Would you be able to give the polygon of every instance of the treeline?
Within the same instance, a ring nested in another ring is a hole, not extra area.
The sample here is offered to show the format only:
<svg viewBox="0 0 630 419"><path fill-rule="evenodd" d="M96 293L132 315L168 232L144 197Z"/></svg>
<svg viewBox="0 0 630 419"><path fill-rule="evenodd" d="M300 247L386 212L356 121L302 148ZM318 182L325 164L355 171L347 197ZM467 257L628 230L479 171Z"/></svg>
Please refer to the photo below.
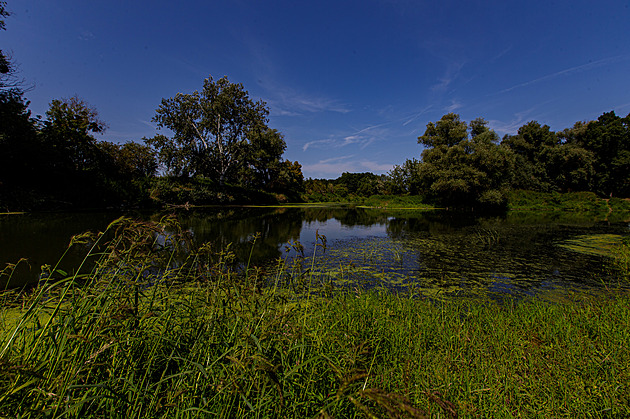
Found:
<svg viewBox="0 0 630 419"><path fill-rule="evenodd" d="M100 120L96 110L78 97L52 101L44 119L32 117L22 91L16 87L0 91L0 203L0 209L54 209L75 207L143 206L192 203L199 204L249 202L253 199L265 201L298 199L303 179L300 163L282 160L286 144L281 134L267 127L264 119L254 119L247 128L241 117L237 122L230 113L247 112L219 109L217 119L223 118L223 130L213 134L214 121L195 120L190 110L174 117L175 110L168 110L171 119L168 123L160 117L160 108L155 119L159 126L172 129L172 139L160 134L152 138L143 138L144 143L132 142L117 144L97 139L96 135L105 132L106 124ZM238 102L241 106L244 99L220 98L230 105ZM226 87L238 87L221 78ZM264 115L267 109L261 104L260 115ZM234 135L236 124L243 131ZM199 135L205 132L207 137L202 140ZM197 123L193 131L187 127Z"/></svg>
<svg viewBox="0 0 630 419"><path fill-rule="evenodd" d="M118 144L96 140L93 134L101 132L105 129L105 124L99 120L95 110L76 97L65 100L53 100L44 121L32 117L22 93L16 89L0 91L0 154L2 161L0 168L0 199L3 209L13 208L26 209L62 208L72 206L102 206L115 205L125 202L139 203L146 198L146 180L155 174L157 166L153 151L149 147L133 142Z"/></svg>
<svg viewBox="0 0 630 419"><path fill-rule="evenodd" d="M567 192L590 191L602 197L630 197L630 115L623 118L610 111L601 115L596 121L576 123L573 127L554 133L549 126L532 121L520 127L515 135L505 135L501 140L482 117L467 123L454 113L445 114L439 121L429 123L423 135L418 138L418 143L424 146L420 159L412 158L380 177L370 173L356 174L345 173L336 180L308 179L305 184L307 197L318 200L342 200L346 197L360 198L375 194L390 195L420 195L425 201L441 205L467 207L505 207L510 190L526 190L538 192Z"/></svg>

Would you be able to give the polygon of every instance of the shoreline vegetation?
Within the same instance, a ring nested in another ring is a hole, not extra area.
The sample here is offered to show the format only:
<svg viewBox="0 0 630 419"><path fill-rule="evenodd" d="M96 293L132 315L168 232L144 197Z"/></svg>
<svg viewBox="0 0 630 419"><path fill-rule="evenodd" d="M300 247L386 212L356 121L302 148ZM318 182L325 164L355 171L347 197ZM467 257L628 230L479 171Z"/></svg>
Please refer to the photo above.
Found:
<svg viewBox="0 0 630 419"><path fill-rule="evenodd" d="M314 253L290 262L279 259L274 270L263 271L253 266L235 269L230 249L192 248L189 238L172 217L156 222L140 222L120 217L104 233L75 235L71 245L87 246L96 262L92 272L69 277L53 265L47 268L48 277L30 292L6 291L0 295L0 416L21 417L410 417L553 417L563 416L622 417L630 415L630 293L615 283L604 284L599 295L572 293L560 299L531 298L484 301L450 298L442 301L429 298L412 289L400 294L383 288L339 287L315 265L316 254L325 250L326 238L318 235ZM628 281L630 253L627 239L617 250L610 267L620 284Z"/></svg>
<svg viewBox="0 0 630 419"><path fill-rule="evenodd" d="M6 163L0 167L0 209L5 212L92 209L164 208L170 206L266 204L285 204L291 202L350 202L366 206L411 208L420 207L453 208L493 212L521 208L603 209L628 208L628 202L618 198L630 196L630 116L617 116L614 111L603 113L597 120L576 123L573 127L556 132L536 121L529 121L514 134L506 134L502 139L482 117L466 122L456 113L445 114L437 121L427 123L425 133L413 140L422 146L420 152L383 174L343 172L337 179L304 179L301 162L284 159L287 144L282 133L268 125L270 109L264 101L254 101L242 84L230 82L226 77L215 79L210 76L204 80L202 90L163 99L156 110L152 121L169 133L120 144L99 140L95 136L104 133L107 127L95 108L77 96L52 100L45 118L31 116L28 102L19 88L0 91L0 155L5 156Z"/></svg>
<svg viewBox="0 0 630 419"><path fill-rule="evenodd" d="M474 206L436 205L417 195L377 195L363 196L350 194L345 196L327 195L317 196L317 201L306 195L298 200L288 200L286 196L275 196L269 193L266 198L254 203L241 201L236 201L216 204L206 200L184 199L180 198L171 203L164 202L162 206L167 208L172 207L187 208L222 205L265 206L291 206L340 205L367 208L392 209L423 209L430 210L435 209L474 210ZM592 192L538 192L523 190L514 190L507 193L507 201L505 207L495 208L493 212L518 211L524 210L545 211L570 211L583 212L588 211L623 212L630 211L630 199L614 198L601 198Z"/></svg>

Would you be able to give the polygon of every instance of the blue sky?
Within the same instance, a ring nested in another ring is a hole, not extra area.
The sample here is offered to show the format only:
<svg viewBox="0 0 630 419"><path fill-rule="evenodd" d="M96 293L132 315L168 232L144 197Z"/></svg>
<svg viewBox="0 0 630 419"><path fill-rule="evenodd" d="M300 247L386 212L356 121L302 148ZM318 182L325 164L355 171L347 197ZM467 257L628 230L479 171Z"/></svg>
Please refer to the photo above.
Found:
<svg viewBox="0 0 630 419"><path fill-rule="evenodd" d="M161 99L201 89L203 78L228 76L230 81L242 83L253 98L266 101L271 111L269 125L283 133L288 146L284 158L301 162L306 177L337 178L343 171L384 173L407 158L418 157L423 149L416 142L428 123L453 110L466 121L483 116L500 135L511 134L528 121L536 120L558 131L571 126L577 121L594 119L610 109L623 116L630 114L630 1L448 1L374 0L352 1L263 1L25 0L8 0L7 30L0 34L0 48L11 52L31 90L27 94L33 113L43 115L52 99L78 95L96 108L110 127L100 139L117 142L136 141L156 134L151 119Z"/></svg>

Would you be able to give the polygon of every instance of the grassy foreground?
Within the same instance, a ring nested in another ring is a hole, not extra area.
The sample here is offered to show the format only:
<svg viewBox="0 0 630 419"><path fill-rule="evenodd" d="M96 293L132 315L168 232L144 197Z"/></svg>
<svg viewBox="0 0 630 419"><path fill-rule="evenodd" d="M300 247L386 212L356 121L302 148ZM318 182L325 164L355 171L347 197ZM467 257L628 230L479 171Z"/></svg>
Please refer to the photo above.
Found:
<svg viewBox="0 0 630 419"><path fill-rule="evenodd" d="M0 417L511 417L619 417L630 416L630 296L611 293L599 298L575 297L571 302L552 304L536 300L503 304L456 301L438 303L414 294L396 295L382 289L356 290L335 288L313 270L308 258L290 266L278 261L278 270L265 272L251 268L238 275L230 266L231 256L229 250L202 249L190 253L183 231L165 237L164 225L132 222L122 219L113 223L108 234L75 239L76 245L91 246L96 261L90 273L44 283L27 295L4 294L0 323ZM49 275L62 275L52 267ZM171 266L164 271L155 266Z"/></svg>

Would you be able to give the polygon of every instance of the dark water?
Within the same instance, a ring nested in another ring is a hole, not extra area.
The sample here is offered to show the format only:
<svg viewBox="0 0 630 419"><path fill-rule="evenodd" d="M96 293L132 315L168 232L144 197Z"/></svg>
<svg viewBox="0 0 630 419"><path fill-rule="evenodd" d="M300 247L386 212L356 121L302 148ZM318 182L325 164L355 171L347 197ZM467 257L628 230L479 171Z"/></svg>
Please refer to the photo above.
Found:
<svg viewBox="0 0 630 419"><path fill-rule="evenodd" d="M218 249L230 244L238 259L245 262L251 257L252 264L265 265L277 259L295 256L295 251L286 252L287 244L298 242L303 244L306 258L316 257L316 266L325 268L327 281L350 284L361 281L363 285L384 285L393 289L415 287L430 295L461 293L531 295L547 290L596 289L615 281L606 245L630 233L627 220L607 221L606 214L584 214L515 212L500 216L491 216L443 211L380 210L353 208L308 207L270 208L235 208L182 211L177 214L182 226L189 231L197 244L211 242ZM26 257L14 271L8 286L17 287L38 281L42 264L54 265L64 253L72 236L88 230L101 231L122 213L99 212L89 213L0 215L0 267ZM86 249L76 245L68 251L59 266L71 273L81 262ZM603 252L581 251L579 246L568 246L591 238L603 240ZM125 215L145 220L159 220L164 214L131 213ZM317 234L326 236L326 247L315 247ZM0 276L0 285L7 287L8 275ZM252 248L251 238L257 233L261 235Z"/></svg>

